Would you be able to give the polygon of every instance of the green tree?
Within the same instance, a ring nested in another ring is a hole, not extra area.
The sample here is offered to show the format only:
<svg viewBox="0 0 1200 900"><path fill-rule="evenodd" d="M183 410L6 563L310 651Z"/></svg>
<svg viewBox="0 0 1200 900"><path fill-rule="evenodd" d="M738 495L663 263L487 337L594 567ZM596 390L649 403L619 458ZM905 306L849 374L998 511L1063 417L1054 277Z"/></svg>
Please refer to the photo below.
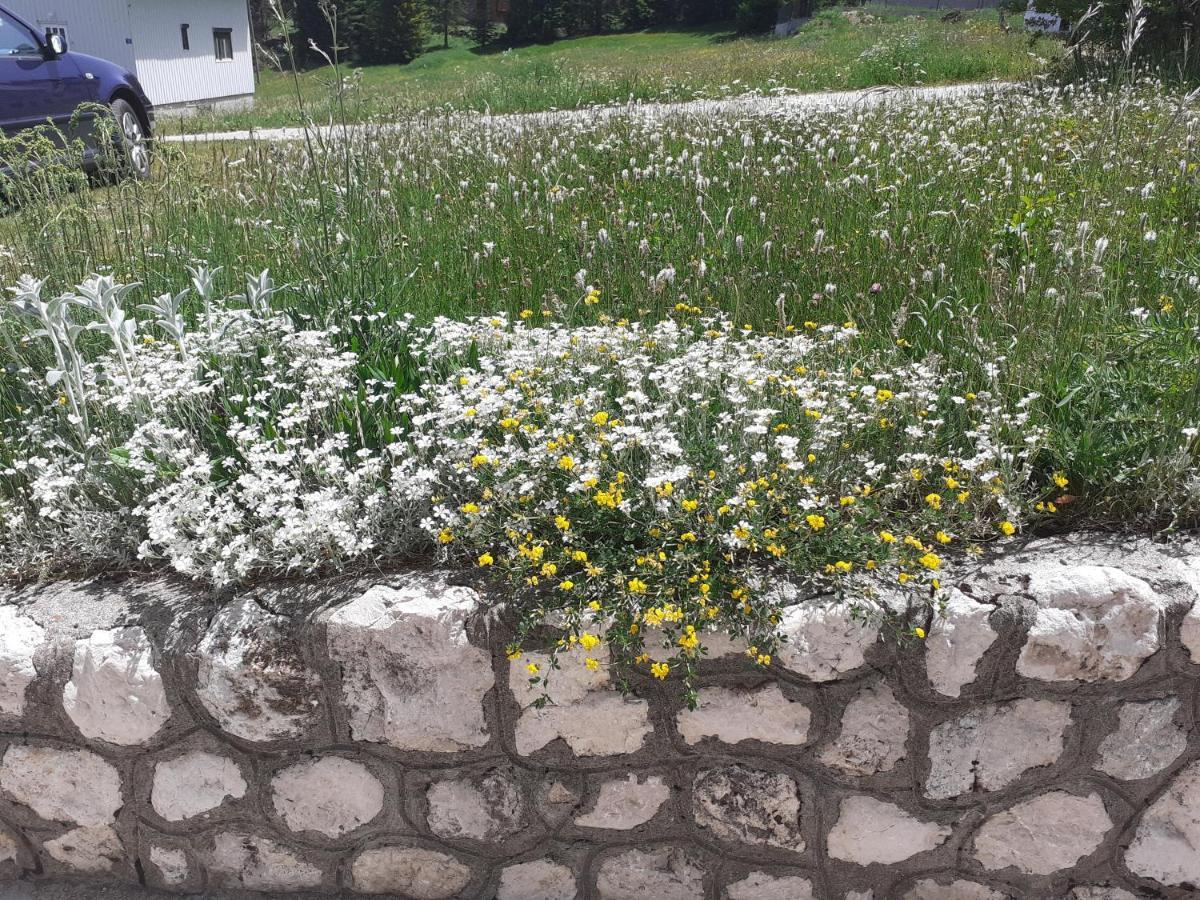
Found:
<svg viewBox="0 0 1200 900"><path fill-rule="evenodd" d="M344 0L340 18L342 33L351 54L356 61L363 64L408 63L425 50L429 32L428 4L423 0Z"/></svg>
<svg viewBox="0 0 1200 900"><path fill-rule="evenodd" d="M735 20L738 32L744 34L766 33L776 24L779 8L779 0L739 0L735 12Z"/></svg>
<svg viewBox="0 0 1200 900"><path fill-rule="evenodd" d="M562 0L512 0L507 18L507 36L509 41L515 44L553 41L558 35L559 29L566 27L566 3Z"/></svg>

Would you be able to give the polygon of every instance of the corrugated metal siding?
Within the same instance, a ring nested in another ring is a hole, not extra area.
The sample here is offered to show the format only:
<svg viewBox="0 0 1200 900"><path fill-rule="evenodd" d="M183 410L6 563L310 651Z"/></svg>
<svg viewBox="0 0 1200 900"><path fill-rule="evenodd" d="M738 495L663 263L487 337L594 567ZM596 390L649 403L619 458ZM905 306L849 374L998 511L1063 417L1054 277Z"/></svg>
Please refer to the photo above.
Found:
<svg viewBox="0 0 1200 900"><path fill-rule="evenodd" d="M133 71L135 63L126 0L3 0L3 5L35 26L57 25L66 27L70 49L107 59Z"/></svg>
<svg viewBox="0 0 1200 900"><path fill-rule="evenodd" d="M252 94L255 86L248 17L245 0L129 0L129 16L133 33L136 73L152 102L156 104L171 104ZM221 61L216 59L213 28L232 29L233 60ZM180 27L184 22L189 25L189 50L183 50Z"/></svg>

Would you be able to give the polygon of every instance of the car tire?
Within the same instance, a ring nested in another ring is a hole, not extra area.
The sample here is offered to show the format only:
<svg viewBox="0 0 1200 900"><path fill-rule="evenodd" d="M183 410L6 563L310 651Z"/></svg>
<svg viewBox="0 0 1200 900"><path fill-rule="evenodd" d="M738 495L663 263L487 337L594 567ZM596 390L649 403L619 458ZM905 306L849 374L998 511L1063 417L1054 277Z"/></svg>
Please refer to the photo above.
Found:
<svg viewBox="0 0 1200 900"><path fill-rule="evenodd" d="M110 103L114 126L113 135L114 147L118 169L121 175L141 180L149 178L151 158L150 151L150 139L143 124L142 118L132 104L120 97Z"/></svg>

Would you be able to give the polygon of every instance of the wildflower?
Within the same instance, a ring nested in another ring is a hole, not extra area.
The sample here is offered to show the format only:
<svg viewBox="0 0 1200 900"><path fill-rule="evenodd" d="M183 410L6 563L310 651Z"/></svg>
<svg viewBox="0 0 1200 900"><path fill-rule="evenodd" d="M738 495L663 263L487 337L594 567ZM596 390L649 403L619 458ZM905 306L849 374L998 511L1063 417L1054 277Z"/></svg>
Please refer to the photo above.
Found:
<svg viewBox="0 0 1200 900"><path fill-rule="evenodd" d="M647 588L647 584L641 579L635 577L628 580L627 587L630 593L637 594L642 594L646 592Z"/></svg>
<svg viewBox="0 0 1200 900"><path fill-rule="evenodd" d="M1064 489L1068 487L1069 481L1063 472L1056 472L1053 477L1054 484L1060 489Z"/></svg>
<svg viewBox="0 0 1200 900"><path fill-rule="evenodd" d="M917 560L920 564L931 571L935 571L939 569L942 563L941 558L936 554L932 552L928 552Z"/></svg>
<svg viewBox="0 0 1200 900"><path fill-rule="evenodd" d="M889 531L884 530L879 533L880 540L888 544L894 544L897 540L895 535Z"/></svg>
<svg viewBox="0 0 1200 900"><path fill-rule="evenodd" d="M1000 531L1006 536L1012 536L1016 531L1016 526L1010 521L1006 520L1001 522L999 526Z"/></svg>
<svg viewBox="0 0 1200 900"><path fill-rule="evenodd" d="M670 667L668 663L657 662L652 665L650 671L654 678L661 680L665 680L670 672Z"/></svg>
<svg viewBox="0 0 1200 900"><path fill-rule="evenodd" d="M570 530L571 526L571 522L565 517L560 514L555 516L554 522L556 527L563 532Z"/></svg>
<svg viewBox="0 0 1200 900"><path fill-rule="evenodd" d="M806 522L808 525L814 532L819 531L826 527L826 518L817 514L810 514L806 516Z"/></svg>
<svg viewBox="0 0 1200 900"><path fill-rule="evenodd" d="M484 567L493 565L494 559L490 553L485 552L479 556L477 561L479 566Z"/></svg>
<svg viewBox="0 0 1200 900"><path fill-rule="evenodd" d="M593 424L599 427L602 427L608 424L609 420L609 414L604 411L599 411L592 416L591 420Z"/></svg>
<svg viewBox="0 0 1200 900"><path fill-rule="evenodd" d="M944 531L940 530L935 534L935 539L942 544L947 544L951 543L953 539L951 535Z"/></svg>
<svg viewBox="0 0 1200 900"><path fill-rule="evenodd" d="M444 528L438 533L438 542L445 545L452 543L455 539L453 532L449 528Z"/></svg>
<svg viewBox="0 0 1200 900"><path fill-rule="evenodd" d="M589 651L599 644L601 643L600 638L593 634L585 632L580 636L579 641L584 650Z"/></svg>
<svg viewBox="0 0 1200 900"><path fill-rule="evenodd" d="M535 676L539 673L540 669L537 663L531 662L527 664L526 669L529 674Z"/></svg>
<svg viewBox="0 0 1200 900"><path fill-rule="evenodd" d="M914 636L918 638L923 640L926 636L926 632L923 628L918 626L913 628L913 632Z"/></svg>
<svg viewBox="0 0 1200 900"><path fill-rule="evenodd" d="M574 469L575 465L575 461L570 455L564 455L559 458L557 462L558 468L568 472Z"/></svg>
<svg viewBox="0 0 1200 900"><path fill-rule="evenodd" d="M598 660L588 656L585 660L585 665L588 670L593 671L598 670L600 664Z"/></svg>
<svg viewBox="0 0 1200 900"><path fill-rule="evenodd" d="M927 505L929 505L932 509L937 510L941 509L942 499L938 493L931 493L926 495L924 499Z"/></svg>

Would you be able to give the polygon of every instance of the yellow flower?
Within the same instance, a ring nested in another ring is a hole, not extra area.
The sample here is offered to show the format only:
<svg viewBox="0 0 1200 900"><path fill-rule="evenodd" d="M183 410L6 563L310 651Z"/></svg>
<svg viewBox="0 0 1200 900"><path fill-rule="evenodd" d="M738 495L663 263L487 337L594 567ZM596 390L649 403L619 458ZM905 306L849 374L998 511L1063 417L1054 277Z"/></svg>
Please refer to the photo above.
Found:
<svg viewBox="0 0 1200 900"><path fill-rule="evenodd" d="M854 505L857 499L852 496L842 496L839 501L840 505L843 507Z"/></svg>
<svg viewBox="0 0 1200 900"><path fill-rule="evenodd" d="M480 567L493 565L494 560L493 556L489 553L485 552L479 556L477 562Z"/></svg>
<svg viewBox="0 0 1200 900"><path fill-rule="evenodd" d="M472 502L469 502L462 505L461 510L464 513L471 514L478 513L480 508L478 505Z"/></svg>
<svg viewBox="0 0 1200 900"><path fill-rule="evenodd" d="M627 586L630 593L639 594L645 593L647 589L647 584L640 579L635 577L630 579Z"/></svg>
<svg viewBox="0 0 1200 900"><path fill-rule="evenodd" d="M574 586L574 582L568 579L562 581L559 585L559 589L564 591L568 591L572 590Z"/></svg>
<svg viewBox="0 0 1200 900"><path fill-rule="evenodd" d="M942 544L948 544L953 540L952 536L944 531L940 530L936 533L935 537L938 542Z"/></svg>
<svg viewBox="0 0 1200 900"><path fill-rule="evenodd" d="M651 667L651 674L656 678L660 680L665 680L670 672L670 668L668 664L659 662L660 663L654 663Z"/></svg>
<svg viewBox="0 0 1200 900"><path fill-rule="evenodd" d="M477 468L488 464L489 461L488 457L482 454L477 454L472 457L471 462L473 468Z"/></svg>
<svg viewBox="0 0 1200 900"><path fill-rule="evenodd" d="M924 499L927 505L929 505L932 509L937 510L941 508L942 499L940 495L936 493L927 494Z"/></svg>
<svg viewBox="0 0 1200 900"><path fill-rule="evenodd" d="M1053 480L1057 487L1064 490L1070 482L1062 472L1056 472L1053 477Z"/></svg>
<svg viewBox="0 0 1200 900"><path fill-rule="evenodd" d="M885 530L880 532L879 535L880 540L888 544L896 543L897 539L893 533Z"/></svg>
<svg viewBox="0 0 1200 900"><path fill-rule="evenodd" d="M600 638L593 634L589 633L585 633L580 636L579 641L581 645L585 650L589 651L600 643Z"/></svg>
<svg viewBox="0 0 1200 900"><path fill-rule="evenodd" d="M923 639L926 637L926 633L924 629L920 627L915 627L913 630L913 634L919 639Z"/></svg>
<svg viewBox="0 0 1200 900"><path fill-rule="evenodd" d="M509 661L515 661L519 659L522 654L520 650L512 648L507 651L506 656Z"/></svg>
<svg viewBox="0 0 1200 900"><path fill-rule="evenodd" d="M846 561L839 561L834 564L834 568L840 573L845 574L850 573L854 565L850 562Z"/></svg>
<svg viewBox="0 0 1200 900"><path fill-rule="evenodd" d="M816 514L810 514L806 516L806 522L813 531L819 531L826 526L826 521L823 516Z"/></svg>
<svg viewBox="0 0 1200 900"><path fill-rule="evenodd" d="M539 671L539 667L536 663L530 662L526 667L527 672L531 675L537 675Z"/></svg>
<svg viewBox="0 0 1200 900"><path fill-rule="evenodd" d="M881 403L891 399L894 395L891 390L881 389L876 391L875 395L877 402Z"/></svg>
<svg viewBox="0 0 1200 900"><path fill-rule="evenodd" d="M681 505L685 511L692 512L698 508L698 500L692 499L684 499Z"/></svg>
<svg viewBox="0 0 1200 900"><path fill-rule="evenodd" d="M444 545L448 544L454 541L454 536L450 529L445 528L440 531L438 538L439 542Z"/></svg>
<svg viewBox="0 0 1200 900"><path fill-rule="evenodd" d="M939 570L942 562L941 558L932 552L928 552L917 560L921 565L933 571Z"/></svg>
<svg viewBox="0 0 1200 900"><path fill-rule="evenodd" d="M757 655L755 662L760 666L765 667L770 665L772 657L768 654L760 654Z"/></svg>
<svg viewBox="0 0 1200 900"><path fill-rule="evenodd" d="M678 642L681 647L686 650L694 650L699 644L699 639L696 634L695 627L690 625L685 628L684 632L680 637Z"/></svg>
<svg viewBox="0 0 1200 900"><path fill-rule="evenodd" d="M559 458L557 462L558 468L569 472L575 467L575 461L570 455L564 455Z"/></svg>
<svg viewBox="0 0 1200 900"><path fill-rule="evenodd" d="M680 541L685 542L694 542L698 539L695 534L691 532L685 532L680 535Z"/></svg>
<svg viewBox="0 0 1200 900"><path fill-rule="evenodd" d="M585 665L588 670L594 671L598 669L600 664L598 660L588 656L585 660Z"/></svg>
<svg viewBox="0 0 1200 900"><path fill-rule="evenodd" d="M572 560L583 563L588 561L588 556L586 552L582 550L576 550L571 553Z"/></svg>
<svg viewBox="0 0 1200 900"><path fill-rule="evenodd" d="M1016 526L1010 521L1006 520L1000 523L999 528L1002 533L1007 536L1012 536L1016 531Z"/></svg>
<svg viewBox="0 0 1200 900"><path fill-rule="evenodd" d="M970 493L967 491L962 491L957 494L957 499L959 503L965 503L969 499Z"/></svg>
<svg viewBox="0 0 1200 900"><path fill-rule="evenodd" d="M557 572L557 565L553 563L547 562L541 566L541 575L544 577L553 577Z"/></svg>
<svg viewBox="0 0 1200 900"><path fill-rule="evenodd" d="M571 523L567 518L561 515L556 515L554 522L557 528L563 531L568 531L571 527Z"/></svg>
<svg viewBox="0 0 1200 900"><path fill-rule="evenodd" d="M591 419L592 423L598 426L603 426L607 424L609 420L609 414L604 411L599 411L592 416Z"/></svg>

